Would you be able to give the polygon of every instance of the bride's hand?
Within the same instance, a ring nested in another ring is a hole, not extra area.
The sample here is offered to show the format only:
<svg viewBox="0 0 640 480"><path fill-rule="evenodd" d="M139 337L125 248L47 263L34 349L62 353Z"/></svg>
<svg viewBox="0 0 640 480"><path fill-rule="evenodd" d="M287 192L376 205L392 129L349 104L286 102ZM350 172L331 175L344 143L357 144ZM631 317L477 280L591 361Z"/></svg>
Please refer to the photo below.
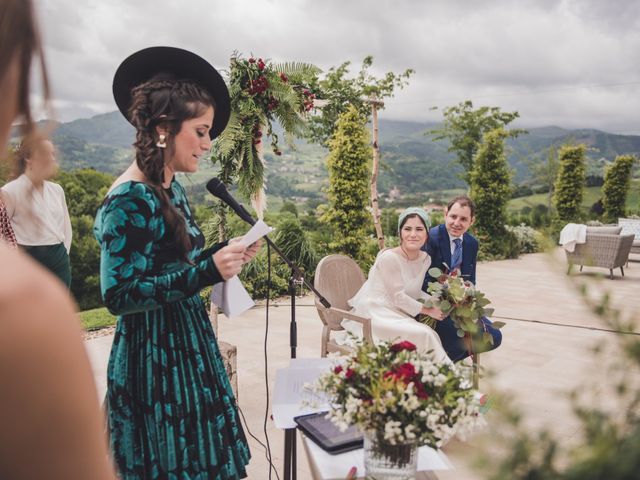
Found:
<svg viewBox="0 0 640 480"><path fill-rule="evenodd" d="M427 308L429 307L422 307L421 312L421 313L426 315L439 321L443 320L447 317L446 316L441 310L435 307Z"/></svg>

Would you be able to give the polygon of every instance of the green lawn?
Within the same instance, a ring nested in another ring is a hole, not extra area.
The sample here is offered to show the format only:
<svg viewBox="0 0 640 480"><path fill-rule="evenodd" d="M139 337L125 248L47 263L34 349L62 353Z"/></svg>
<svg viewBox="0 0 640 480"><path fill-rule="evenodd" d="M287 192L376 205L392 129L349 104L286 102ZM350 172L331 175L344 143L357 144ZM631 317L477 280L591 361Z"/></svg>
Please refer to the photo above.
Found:
<svg viewBox="0 0 640 480"><path fill-rule="evenodd" d="M509 211L518 211L526 206L533 207L539 204L547 205L547 193L542 194L537 194L510 200L508 206ZM640 208L640 180L633 180L631 186L627 200L627 209L631 212L637 212ZM602 195L602 187L586 187L582 204L584 208L590 208Z"/></svg>
<svg viewBox="0 0 640 480"><path fill-rule="evenodd" d="M106 308L99 308L80 312L81 321L83 328L87 331L97 330L109 326L115 325L116 321L116 317L110 314Z"/></svg>

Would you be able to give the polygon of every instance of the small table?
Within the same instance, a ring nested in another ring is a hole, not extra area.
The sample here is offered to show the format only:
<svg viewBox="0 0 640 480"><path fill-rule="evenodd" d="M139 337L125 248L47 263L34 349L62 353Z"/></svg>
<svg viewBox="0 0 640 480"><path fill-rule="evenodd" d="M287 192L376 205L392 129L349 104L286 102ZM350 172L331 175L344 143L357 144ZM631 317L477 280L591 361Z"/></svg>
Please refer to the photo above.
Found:
<svg viewBox="0 0 640 480"><path fill-rule="evenodd" d="M292 359L290 367L277 370L273 409L273 416L276 427L284 429L288 432L289 442L295 443L295 432L296 425L293 418L300 415L328 410L328 405L320 403L317 408L305 407L302 403L304 399L303 384L316 382L320 375L330 370L333 360L324 358L314 359ZM359 476L364 474L364 460L363 449L355 450L341 454L333 455L323 450L312 441L302 435L303 444L306 452L314 480L331 480L336 479L343 480L352 466L357 466ZM428 447L421 447L418 452L418 471L422 472L415 478L423 480L437 479L431 472L435 470L446 470L454 468L447 457L442 451L437 451ZM295 478L295 460L293 466L292 478ZM293 458L295 459L295 450L293 450Z"/></svg>

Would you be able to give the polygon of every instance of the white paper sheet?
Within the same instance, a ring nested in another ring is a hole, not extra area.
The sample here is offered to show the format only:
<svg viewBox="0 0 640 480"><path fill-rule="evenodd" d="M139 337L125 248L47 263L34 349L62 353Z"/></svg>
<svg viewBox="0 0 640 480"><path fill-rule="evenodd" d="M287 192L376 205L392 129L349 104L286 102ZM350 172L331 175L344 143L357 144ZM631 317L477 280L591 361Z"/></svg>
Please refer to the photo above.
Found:
<svg viewBox="0 0 640 480"><path fill-rule="evenodd" d="M275 388L272 413L276 428L296 428L293 418L297 416L328 410L329 406L325 398L315 396L304 388L305 384L314 382L323 374L329 371L335 360L324 358L309 358L305 359L292 359L290 367L276 370ZM314 406L303 406L305 401L313 402Z"/></svg>
<svg viewBox="0 0 640 480"><path fill-rule="evenodd" d="M255 303L248 293L238 277L234 276L225 282L213 286L211 296L211 302L220 307L225 315L230 318L240 315L253 307ZM259 219L252 228L242 237L238 240L246 247L248 247L255 242L272 231L274 230L263 221Z"/></svg>
<svg viewBox="0 0 640 480"><path fill-rule="evenodd" d="M268 226L263 220L258 220L252 227L239 241L248 247L255 242L264 236L268 234L274 230L273 228Z"/></svg>

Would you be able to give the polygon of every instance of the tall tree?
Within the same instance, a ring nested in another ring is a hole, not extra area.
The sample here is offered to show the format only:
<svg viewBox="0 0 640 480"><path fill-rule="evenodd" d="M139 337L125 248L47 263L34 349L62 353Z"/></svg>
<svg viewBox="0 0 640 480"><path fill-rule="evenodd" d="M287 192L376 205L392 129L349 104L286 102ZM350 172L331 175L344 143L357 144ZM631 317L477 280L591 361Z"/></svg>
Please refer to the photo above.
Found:
<svg viewBox="0 0 640 480"><path fill-rule="evenodd" d="M603 203L605 220L614 221L619 217L624 217L626 212L626 201L630 186L631 175L631 171L636 158L631 155L619 155L612 164L608 165L605 171L603 190Z"/></svg>
<svg viewBox="0 0 640 480"><path fill-rule="evenodd" d="M548 211L551 211L554 186L557 176L559 168L558 157L558 150L557 146L553 145L548 148L546 158L526 159L525 160L533 176L533 183L544 185L548 189L547 202Z"/></svg>
<svg viewBox="0 0 640 480"><path fill-rule="evenodd" d="M328 142L335 132L338 118L351 106L355 107L359 114L364 118L372 120L373 138L372 151L373 163L370 184L370 201L374 226L380 250L384 248L385 243L378 200L377 182L380 164L377 115L379 110L384 109L384 99L393 97L395 90L404 88L414 71L408 68L402 73L387 72L383 77L377 78L368 71L373 64L373 56L367 56L363 61L360 72L354 77L349 76L350 62L345 62L337 67L332 67L318 85L318 99L322 106L320 113L311 117L308 126L308 138L314 142L328 147Z"/></svg>
<svg viewBox="0 0 640 480"><path fill-rule="evenodd" d="M582 217L581 210L581 206L584 193L584 187L586 171L585 160L585 156L586 148L584 144L578 145L564 145L558 150L559 168L558 175L554 187L553 203L556 211L555 227L558 232L566 223L579 221Z"/></svg>
<svg viewBox="0 0 640 480"><path fill-rule="evenodd" d="M491 107L485 106L474 109L472 101L467 100L457 105L444 109L444 120L442 128L432 130L426 133L433 135L433 141L448 140L450 144L448 150L456 155L457 159L465 170L461 177L469 186L471 173L474 167L473 162L483 137L487 132L500 128L504 130L506 137L515 137L529 132L522 129L514 129L506 130L506 126L519 117L519 112L502 112L499 107Z"/></svg>
<svg viewBox="0 0 640 480"><path fill-rule="evenodd" d="M94 308L102 305L99 276L100 266L100 248L94 236L93 227L96 212L102 202L109 187L114 181L113 176L90 169L83 169L70 172L59 172L55 179L64 189L72 224L73 238L70 254L70 260L72 272L71 290L81 310Z"/></svg>
<svg viewBox="0 0 640 480"><path fill-rule="evenodd" d="M506 206L511 196L511 174L504 151L504 142L509 134L500 127L484 134L483 138L474 161L474 167L470 174L471 189L470 194L476 205L476 213L475 230L480 238L484 249L493 256L511 256L510 248L505 248L505 238L509 236L505 228L506 220Z"/></svg>
<svg viewBox="0 0 640 480"><path fill-rule="evenodd" d="M327 222L331 227L334 235L330 248L342 252L358 260L364 241L369 215L366 209L368 197L368 179L370 172L371 157L369 147L369 135L365 126L366 121L354 105L338 117L335 134L329 142L330 153L327 162L329 177L329 185L328 192L329 206L323 217L323 221Z"/></svg>
<svg viewBox="0 0 640 480"><path fill-rule="evenodd" d="M336 129L338 118L351 106L355 107L359 114L367 120L371 117L371 99L381 102L377 110L384 108L383 99L393 97L395 91L405 87L414 70L408 69L401 73L388 72L383 76L379 78L371 74L369 70L373 64L373 56L366 56L363 61L361 69L356 76L350 76L350 70L351 62L345 62L337 67L331 67L323 78L318 81L317 88L317 100L322 108L309 119L307 127L307 136L309 140L327 147Z"/></svg>

